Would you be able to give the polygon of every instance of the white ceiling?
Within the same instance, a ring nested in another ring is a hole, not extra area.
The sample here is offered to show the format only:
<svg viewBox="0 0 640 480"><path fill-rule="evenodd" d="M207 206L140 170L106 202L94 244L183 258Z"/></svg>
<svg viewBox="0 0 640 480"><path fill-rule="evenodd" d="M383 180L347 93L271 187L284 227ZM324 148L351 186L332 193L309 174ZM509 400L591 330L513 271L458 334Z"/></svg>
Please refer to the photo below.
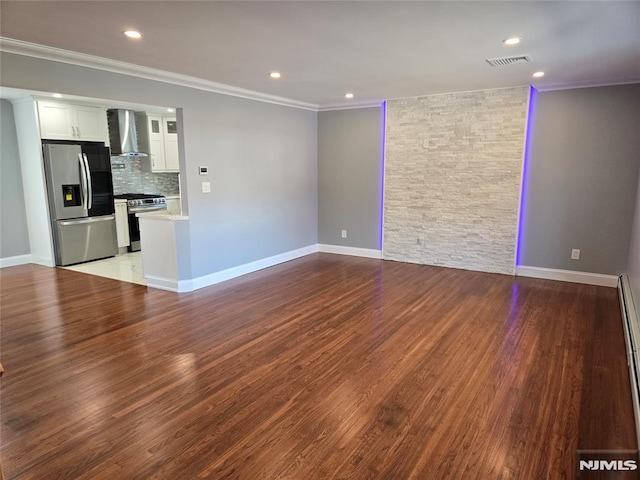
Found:
<svg viewBox="0 0 640 480"><path fill-rule="evenodd" d="M4 1L0 2L0 31L2 36L187 75L325 107L439 93L532 84L543 89L636 82L640 82L640 1L508 1L372 2L168 1ZM485 58L529 53L533 61L529 64L490 68ZM128 40L121 32L133 28L144 32L142 41ZM504 47L502 39L514 35L524 37L520 46ZM547 74L542 79L531 79L532 72L543 69ZM268 72L276 70L283 74L280 80L269 79ZM348 90L356 95L352 101L343 98Z"/></svg>

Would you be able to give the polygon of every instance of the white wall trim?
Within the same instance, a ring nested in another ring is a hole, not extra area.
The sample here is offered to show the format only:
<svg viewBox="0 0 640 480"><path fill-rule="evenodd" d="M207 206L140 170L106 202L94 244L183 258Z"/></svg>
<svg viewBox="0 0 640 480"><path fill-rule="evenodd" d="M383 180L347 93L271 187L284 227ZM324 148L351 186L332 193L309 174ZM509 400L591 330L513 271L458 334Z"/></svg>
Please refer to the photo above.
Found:
<svg viewBox="0 0 640 480"><path fill-rule="evenodd" d="M566 270L527 266L516 266L516 275L520 276L569 282L616 288L619 276Z"/></svg>
<svg viewBox="0 0 640 480"><path fill-rule="evenodd" d="M527 87L531 84L521 84L519 85L508 86L502 87L477 89L456 91L450 92L443 92L424 94L417 95L413 96L388 98L385 100L388 102L392 102L397 100L416 99L425 97L458 94L480 92L486 92L519 88L520 87Z"/></svg>
<svg viewBox="0 0 640 480"><path fill-rule="evenodd" d="M206 91L295 108L318 111L319 105L281 97L185 75L95 56L18 40L0 36L0 51L74 65L163 82Z"/></svg>
<svg viewBox="0 0 640 480"><path fill-rule="evenodd" d="M367 102L359 102L346 104L340 103L329 104L321 106L317 109L320 111L325 111L344 110L366 108L379 108L384 104L384 100L379 101Z"/></svg>
<svg viewBox="0 0 640 480"><path fill-rule="evenodd" d="M639 83L637 79L620 79L605 83L599 82L590 82L592 81L576 82L568 85L562 84L552 84L544 86L535 87L537 91L543 92L556 91L572 89L603 87L617 86L635 84Z"/></svg>
<svg viewBox="0 0 640 480"><path fill-rule="evenodd" d="M200 277L186 280L177 280L149 275L145 275L148 287L155 288L178 293L196 290L251 273L311 254L319 252L354 256L381 259L383 254L380 250L320 244L314 244L305 247L251 262Z"/></svg>
<svg viewBox="0 0 640 480"><path fill-rule="evenodd" d="M144 275L147 282L147 287L149 287L164 290L179 293L177 292L190 291L190 290L180 290L181 285L179 281L172 279L151 275ZM181 286L184 288L184 285Z"/></svg>
<svg viewBox="0 0 640 480"><path fill-rule="evenodd" d="M31 263L49 267L55 267L55 263L53 259L44 257L36 256L32 254L31 257Z"/></svg>
<svg viewBox="0 0 640 480"><path fill-rule="evenodd" d="M318 251L323 253L327 253L345 255L362 257L378 259L382 259L382 251L380 250L345 246L322 244L318 244Z"/></svg>
<svg viewBox="0 0 640 480"><path fill-rule="evenodd" d="M305 247L251 262L210 274L188 280L182 280L172 285L165 285L165 290L174 289L171 291L186 292L191 291L209 286L263 269L317 252L318 248L317 244L313 244ZM156 286L155 282L148 282L148 286Z"/></svg>
<svg viewBox="0 0 640 480"><path fill-rule="evenodd" d="M0 258L0 268L2 268L32 263L32 259L30 254L20 255L16 256Z"/></svg>

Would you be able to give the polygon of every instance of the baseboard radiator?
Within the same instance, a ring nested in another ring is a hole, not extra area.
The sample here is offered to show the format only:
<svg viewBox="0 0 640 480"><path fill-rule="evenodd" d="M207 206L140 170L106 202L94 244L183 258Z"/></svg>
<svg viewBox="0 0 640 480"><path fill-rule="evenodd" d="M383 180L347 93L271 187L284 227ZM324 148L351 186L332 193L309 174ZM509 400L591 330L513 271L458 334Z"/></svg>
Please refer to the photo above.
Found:
<svg viewBox="0 0 640 480"><path fill-rule="evenodd" d="M636 423L636 430L638 447L640 450L640 326L638 314L627 275L624 274L619 277L618 286L627 354L633 401L633 405Z"/></svg>

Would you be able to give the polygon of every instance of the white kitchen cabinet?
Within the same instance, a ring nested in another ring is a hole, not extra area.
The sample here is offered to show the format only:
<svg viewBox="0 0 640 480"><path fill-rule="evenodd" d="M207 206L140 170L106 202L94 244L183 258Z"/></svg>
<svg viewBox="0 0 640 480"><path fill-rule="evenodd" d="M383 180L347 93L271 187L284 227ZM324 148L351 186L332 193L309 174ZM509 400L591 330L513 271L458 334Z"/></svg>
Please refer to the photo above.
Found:
<svg viewBox="0 0 640 480"><path fill-rule="evenodd" d="M130 245L130 241L127 208L127 201L116 199L115 202L115 213L117 237L118 248L125 248Z"/></svg>
<svg viewBox="0 0 640 480"><path fill-rule="evenodd" d="M108 147L109 143L106 109L102 107L71 104L59 102L38 101L38 109L41 139L64 140L97 141L104 142Z"/></svg>
<svg viewBox="0 0 640 480"><path fill-rule="evenodd" d="M178 140L177 129L177 123L176 118L163 117L163 132L166 167L168 171L172 171L179 172Z"/></svg>
<svg viewBox="0 0 640 480"><path fill-rule="evenodd" d="M149 115L147 118L148 124L149 151L150 171L155 172L161 172L166 171L166 167L163 132L162 124L163 122L162 117Z"/></svg>
<svg viewBox="0 0 640 480"><path fill-rule="evenodd" d="M148 126L149 144L148 170L152 172L179 172L178 140L177 139L177 125L175 117L167 117L147 115Z"/></svg>

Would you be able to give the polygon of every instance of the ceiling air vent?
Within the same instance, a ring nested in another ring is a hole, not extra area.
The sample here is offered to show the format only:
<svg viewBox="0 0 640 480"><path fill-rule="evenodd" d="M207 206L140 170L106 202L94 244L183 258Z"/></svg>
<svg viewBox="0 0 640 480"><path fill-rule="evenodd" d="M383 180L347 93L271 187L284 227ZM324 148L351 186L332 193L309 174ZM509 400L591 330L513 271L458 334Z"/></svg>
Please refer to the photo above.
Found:
<svg viewBox="0 0 640 480"><path fill-rule="evenodd" d="M514 64L527 63L531 61L531 57L527 53L527 55L504 57L485 59L492 67L512 65Z"/></svg>

